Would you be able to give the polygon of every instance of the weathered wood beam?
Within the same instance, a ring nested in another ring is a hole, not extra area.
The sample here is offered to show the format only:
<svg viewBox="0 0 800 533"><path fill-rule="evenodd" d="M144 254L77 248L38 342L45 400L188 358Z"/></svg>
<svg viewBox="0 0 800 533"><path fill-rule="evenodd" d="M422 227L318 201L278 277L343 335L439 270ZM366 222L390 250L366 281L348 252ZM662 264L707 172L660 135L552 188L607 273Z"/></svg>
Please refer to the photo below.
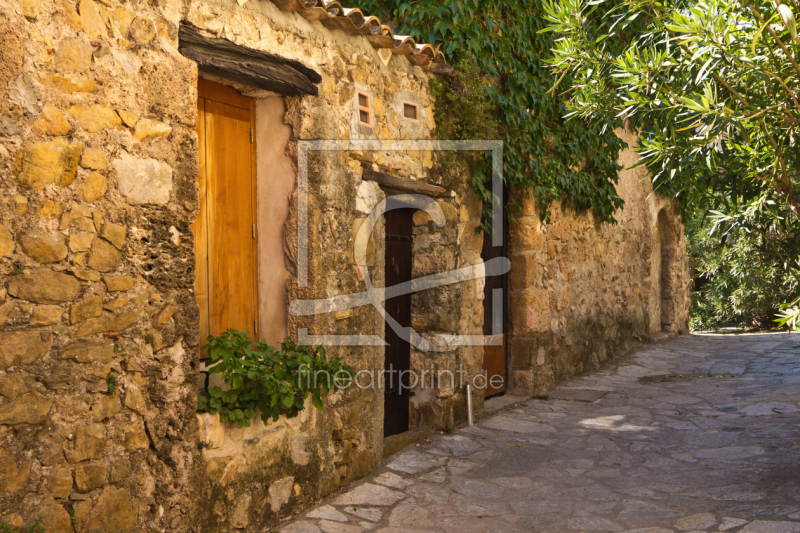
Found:
<svg viewBox="0 0 800 533"><path fill-rule="evenodd" d="M434 197L444 197L448 195L448 190L440 186L423 183L408 179L396 177L390 174L381 172L377 172L370 169L363 169L362 180L374 181L384 188L402 192L421 194Z"/></svg>
<svg viewBox="0 0 800 533"><path fill-rule="evenodd" d="M179 31L179 51L185 56L195 61L198 65L198 70L237 82L288 96L309 95L318 95L318 84L322 78L318 73L299 62L261 51L253 50L235 44L227 40L203 35L198 28L186 23L181 23Z"/></svg>

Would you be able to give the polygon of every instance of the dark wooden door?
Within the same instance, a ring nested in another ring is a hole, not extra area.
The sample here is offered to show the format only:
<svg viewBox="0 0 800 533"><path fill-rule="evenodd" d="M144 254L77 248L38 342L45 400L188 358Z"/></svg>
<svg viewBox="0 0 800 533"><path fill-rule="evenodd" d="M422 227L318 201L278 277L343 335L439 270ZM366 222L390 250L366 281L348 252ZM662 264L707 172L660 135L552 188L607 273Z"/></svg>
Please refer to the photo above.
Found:
<svg viewBox="0 0 800 533"><path fill-rule="evenodd" d="M483 335L493 335L499 331L502 335L502 344L494 346L484 346L483 368L486 372L487 380L491 381L492 376L499 375L503 377L501 386L492 386L487 382L485 397L496 395L504 392L507 379L506 370L506 355L508 342L507 327L507 305L506 296L508 291L507 274L500 276L489 276L485 277L484 302L484 316ZM481 255L484 262L497 257L506 257L507 234L504 230L502 246L492 246L492 237L485 233ZM503 223L504 228L508 225Z"/></svg>
<svg viewBox="0 0 800 533"><path fill-rule="evenodd" d="M400 387L397 371L410 370L410 344L405 340L400 338L390 326L386 324L384 338L388 345L385 350L384 437L404 432L409 429L409 390ZM404 208L389 211L385 214L386 234L385 286L389 287L411 280L412 252L413 243L412 224L413 209ZM385 300L385 309L402 327L411 327L411 293Z"/></svg>

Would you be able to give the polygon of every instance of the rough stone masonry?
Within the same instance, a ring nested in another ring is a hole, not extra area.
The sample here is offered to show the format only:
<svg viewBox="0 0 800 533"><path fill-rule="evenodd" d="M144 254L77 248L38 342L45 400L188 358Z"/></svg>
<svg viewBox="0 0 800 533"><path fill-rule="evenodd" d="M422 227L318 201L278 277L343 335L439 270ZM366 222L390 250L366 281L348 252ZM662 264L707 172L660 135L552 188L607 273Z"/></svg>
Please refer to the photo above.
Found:
<svg viewBox="0 0 800 533"><path fill-rule="evenodd" d="M256 531L369 472L383 456L382 390L349 391L327 398L323 413L307 408L300 417L243 429L195 412L199 364L199 312L195 292L193 226L198 208L197 65L179 52L178 32L181 22L240 46L301 62L321 75L318 96L282 96L228 83L255 99L278 98L288 136L276 150L295 164L298 139L431 139L435 104L427 88L431 74L396 55L385 61L365 38L334 31L265 0L157 0L0 0L0 421L0 519L26 529L41 513L48 532ZM653 196L646 174L624 173L619 190L628 203L618 226L611 228L557 208L553 222L545 227L530 206L512 233L511 390L528 393L545 390L567 376L589 370L627 346L665 328L685 332L688 279L681 226L668 201ZM432 151L349 151L312 153L308 168L309 287L297 287L297 190L290 198L286 217L259 209L259 221L283 235L288 299L328 297L362 291L361 268L368 269L377 285L383 284L383 227L379 224L367 248L367 265L355 265L354 236L371 208L386 195L376 183L360 179L363 167L445 187L450 195L438 201L447 223L439 228L424 216L415 217L414 277L480 263L482 237L474 232L482 214L464 167L442 167ZM483 285L477 279L414 296L412 322L421 334L481 334ZM289 332L383 334L383 320L367 308L288 321ZM439 389L414 397L412 424L442 427L463 417L462 390ZM412 353L413 368L451 369L461 365L472 375L481 372L482 348L440 345L434 353ZM360 370L383 368L383 347L330 348ZM370 94L374 124L367 129L358 121L357 90ZM417 123L402 120L406 100L420 106ZM199 451L199 441L211 442L214 448ZM259 191L269 191L271 183L258 182Z"/></svg>
<svg viewBox="0 0 800 533"><path fill-rule="evenodd" d="M616 214L617 225L602 224L592 212L577 214L555 205L549 224L541 223L533 197L523 201L522 215L510 234L511 272L510 276L512 337L511 352L512 390L518 393L544 394L565 378L598 369L601 364L653 335L688 333L689 273L682 225L671 201L654 194L646 167L631 168L637 163L637 155L629 149L620 154L621 172L617 190L626 207ZM636 137L628 131L616 131L631 146L635 146Z"/></svg>

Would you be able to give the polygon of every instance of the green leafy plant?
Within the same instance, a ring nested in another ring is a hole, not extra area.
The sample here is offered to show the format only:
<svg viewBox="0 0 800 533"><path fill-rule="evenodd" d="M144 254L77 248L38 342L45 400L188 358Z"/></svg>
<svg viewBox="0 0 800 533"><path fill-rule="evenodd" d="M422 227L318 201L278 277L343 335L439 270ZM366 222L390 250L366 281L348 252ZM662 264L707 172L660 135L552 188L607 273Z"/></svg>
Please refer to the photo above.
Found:
<svg viewBox="0 0 800 533"><path fill-rule="evenodd" d="M198 411L219 414L222 421L234 421L242 427L249 427L257 409L261 412L261 420L267 425L270 418L275 422L282 414L291 419L304 409L305 400L311 395L313 406L319 410L323 409L322 394L349 387L354 375L353 369L338 357L330 361L326 360L324 347L318 346L298 345L291 339L284 340L279 350L262 341L256 342L250 339L247 333L230 329L217 336L209 336L208 344L202 348L208 351L211 364L209 374L220 374L228 389L216 387L200 391L198 397Z"/></svg>
<svg viewBox="0 0 800 533"><path fill-rule="evenodd" d="M38 514L30 528L24 533L46 533L47 529L43 523L45 518L43 514ZM0 533L22 533L22 531L15 529L7 519L0 522ZM72 511L69 516L72 516ZM73 518L73 525L75 522Z"/></svg>
<svg viewBox="0 0 800 533"><path fill-rule="evenodd" d="M574 115L601 121L621 114L641 126L641 152L655 173L655 186L690 200L716 186L736 188L754 198L769 190L787 206L795 219L800 221L800 201L795 193L800 162L796 144L800 126L800 107L795 92L800 73L797 36L792 24L780 24L781 20L793 20L792 9L767 0L682 0L675 2L600 0L547 0L545 9L550 31L559 35L550 62L558 75L572 75L568 105Z"/></svg>
<svg viewBox="0 0 800 533"><path fill-rule="evenodd" d="M115 341L113 347L115 353L121 351L122 347L120 343L121 342Z"/></svg>
<svg viewBox="0 0 800 533"><path fill-rule="evenodd" d="M0 521L0 533L43 533L47 531L45 526L42 523L44 516L40 514L37 517L34 523L31 527L32 528L27 530L23 529L18 529L11 525L11 523L7 520Z"/></svg>
<svg viewBox="0 0 800 533"><path fill-rule="evenodd" d="M209 441L199 441L197 445L198 449L202 451L202 450L207 449L213 449L213 443Z"/></svg>
<svg viewBox="0 0 800 533"><path fill-rule="evenodd" d="M800 294L800 282L796 279L798 250L800 246L800 228L784 208L783 216L774 216L780 206L768 198L742 206L733 197L725 200L724 211L712 210L709 214L695 213L686 218L686 240L691 269L695 280L691 308L691 329L709 330L725 326L768 328L776 326L775 320L781 320L781 303L793 300ZM790 320L776 325L792 327Z"/></svg>
<svg viewBox="0 0 800 533"><path fill-rule="evenodd" d="M488 76L477 68L473 61L463 57L456 65L459 75L455 77L443 78L432 77L429 81L429 86L436 103L435 109L436 137L440 139L453 140L490 140L498 138L500 127L495 106L489 100L486 92L489 84ZM444 152L439 162L442 167L448 167L458 158L464 160L467 165L471 167L473 176L471 183L475 191L486 203L484 216L489 217L491 212L489 206L494 199L487 185L492 174L491 159L487 153L468 151ZM486 231L492 235L491 223L484 223L475 228L476 232Z"/></svg>
<svg viewBox="0 0 800 533"><path fill-rule="evenodd" d="M602 221L613 223L615 211L624 205L615 188L620 167L616 162L623 143L612 131L623 124L619 116L607 122L562 119L567 113L564 96L550 90L557 80L544 62L555 44L554 35L539 33L545 26L543 1L511 2L504 0L362 0L359 5L362 10L390 21L400 33L411 35L420 41L440 44L449 61L461 70L454 81L441 81L454 96L466 97L467 101L458 103L445 92L435 103L435 119L445 130L439 134L472 135L480 139L487 135L503 141L503 177L506 185L537 195L542 217L548 219L551 202L562 201L576 210L593 209ZM485 163L476 165L473 187L481 201L493 201L488 183L492 177ZM454 121L452 112L461 109L476 110L476 117L463 116L461 122ZM495 130L494 123L503 125Z"/></svg>
<svg viewBox="0 0 800 533"><path fill-rule="evenodd" d="M498 118L494 107L486 94L486 90L490 82L486 74L480 71L472 60L463 57L455 66L459 75L455 77L442 78L432 77L429 82L431 93L435 99L436 136L441 139L458 140L479 140L496 139L500 130Z"/></svg>
<svg viewBox="0 0 800 533"><path fill-rule="evenodd" d="M48 530L43 524L45 518L43 514L38 514L34 522L28 530L27 533L44 533Z"/></svg>
<svg viewBox="0 0 800 533"><path fill-rule="evenodd" d="M117 377L114 373L109 373L107 377L107 394L112 395L116 392L117 386Z"/></svg>
<svg viewBox="0 0 800 533"><path fill-rule="evenodd" d="M775 320L779 326L788 328L794 331L800 330L800 297L791 302L781 305L781 311L777 314L777 318Z"/></svg>

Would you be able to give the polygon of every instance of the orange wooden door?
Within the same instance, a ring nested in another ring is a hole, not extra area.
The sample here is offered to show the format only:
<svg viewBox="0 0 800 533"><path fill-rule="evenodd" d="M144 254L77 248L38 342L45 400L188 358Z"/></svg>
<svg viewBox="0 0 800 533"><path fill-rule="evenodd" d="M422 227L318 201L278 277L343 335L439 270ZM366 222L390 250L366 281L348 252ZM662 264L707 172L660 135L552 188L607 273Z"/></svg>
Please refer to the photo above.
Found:
<svg viewBox="0 0 800 533"><path fill-rule="evenodd" d="M196 291L200 312L201 342L210 334L216 334L230 328L248 332L253 339L257 338L257 251L255 235L256 220L255 191L255 153L252 134L254 123L254 101L225 86L200 79L198 104L199 170L198 180L200 193L198 218L195 225Z"/></svg>
<svg viewBox="0 0 800 533"><path fill-rule="evenodd" d="M503 344L499 346L484 346L484 357L482 369L486 372L487 380L497 375L504 377L502 383L498 385L498 379L491 384L487 383L486 388L485 397L492 396L504 392L506 388L505 384L506 376L506 357L505 336L503 336Z"/></svg>

